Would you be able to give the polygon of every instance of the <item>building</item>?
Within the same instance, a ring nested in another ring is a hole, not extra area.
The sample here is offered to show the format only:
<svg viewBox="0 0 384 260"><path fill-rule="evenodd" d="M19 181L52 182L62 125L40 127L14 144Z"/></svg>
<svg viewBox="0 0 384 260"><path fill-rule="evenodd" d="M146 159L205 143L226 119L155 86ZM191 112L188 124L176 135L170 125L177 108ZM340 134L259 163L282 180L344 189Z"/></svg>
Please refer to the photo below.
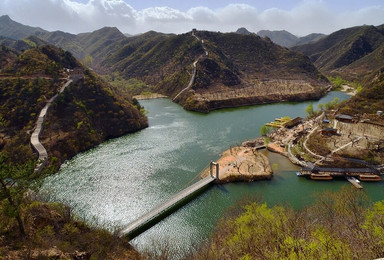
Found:
<svg viewBox="0 0 384 260"><path fill-rule="evenodd" d="M84 78L84 73L82 69L80 68L75 68L73 69L68 69L68 72L69 78L76 82L77 81L80 79Z"/></svg>
<svg viewBox="0 0 384 260"><path fill-rule="evenodd" d="M340 114L336 116L336 119L342 122L350 123L353 122L353 116L346 115L342 114Z"/></svg>
<svg viewBox="0 0 384 260"><path fill-rule="evenodd" d="M284 123L283 126L287 128L291 128L295 126L296 126L302 122L302 118L301 117L297 117L289 121Z"/></svg>
<svg viewBox="0 0 384 260"><path fill-rule="evenodd" d="M323 128L321 132L322 135L328 136L337 135L337 129L331 128Z"/></svg>

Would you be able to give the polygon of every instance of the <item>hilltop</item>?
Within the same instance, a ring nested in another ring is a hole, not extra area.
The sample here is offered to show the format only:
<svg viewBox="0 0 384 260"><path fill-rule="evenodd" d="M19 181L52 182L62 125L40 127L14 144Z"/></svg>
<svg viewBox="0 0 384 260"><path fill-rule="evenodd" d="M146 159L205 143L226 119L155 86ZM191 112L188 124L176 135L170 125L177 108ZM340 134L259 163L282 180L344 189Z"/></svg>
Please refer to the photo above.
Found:
<svg viewBox="0 0 384 260"><path fill-rule="evenodd" d="M341 76L351 80L358 80L362 77L368 76L373 72L384 66L384 26L371 26L366 25L343 29L333 33L314 43L293 47L292 49L303 53L309 56L319 70L326 75Z"/></svg>

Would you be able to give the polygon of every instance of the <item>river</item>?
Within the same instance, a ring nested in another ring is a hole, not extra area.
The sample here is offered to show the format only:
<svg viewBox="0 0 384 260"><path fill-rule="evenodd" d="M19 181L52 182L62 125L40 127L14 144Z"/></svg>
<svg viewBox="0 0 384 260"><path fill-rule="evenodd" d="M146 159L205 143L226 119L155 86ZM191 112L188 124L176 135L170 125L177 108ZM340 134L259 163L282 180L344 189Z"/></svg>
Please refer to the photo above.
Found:
<svg viewBox="0 0 384 260"><path fill-rule="evenodd" d="M196 176L213 160L217 160L221 152L246 140L258 137L261 126L277 117L288 116L305 116L305 109L310 102L294 103L280 103L219 110L204 114L186 111L168 99L154 99L140 102L148 110L149 127L139 132L108 141L87 152L80 154L63 164L59 172L45 179L42 189L43 193L48 193L51 200L63 202L72 206L78 215L89 222L105 226L111 229L123 226L162 202L197 179ZM269 205L289 204L298 209L313 201L315 193L325 190L339 190L342 185L351 185L345 181L318 182L296 177L295 172L298 168L279 155L266 152L272 163L279 165L272 180L249 183L237 183L214 186L173 214L136 238L131 242L140 251L149 248L153 248L152 244L167 241L175 251L182 253L206 240L223 214L238 202L253 196L261 196ZM374 200L384 199L384 188L382 183L363 183L364 189ZM313 102L315 109L319 103L325 103L337 97L341 100L348 99L347 94L340 92L331 92L319 101Z"/></svg>

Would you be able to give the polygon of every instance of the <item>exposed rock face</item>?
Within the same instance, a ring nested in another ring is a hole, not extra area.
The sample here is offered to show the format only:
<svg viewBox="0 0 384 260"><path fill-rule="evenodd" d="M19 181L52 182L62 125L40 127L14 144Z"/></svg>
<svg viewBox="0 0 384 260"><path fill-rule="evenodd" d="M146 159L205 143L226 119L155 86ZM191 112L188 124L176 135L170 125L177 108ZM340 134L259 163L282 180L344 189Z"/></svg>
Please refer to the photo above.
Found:
<svg viewBox="0 0 384 260"><path fill-rule="evenodd" d="M215 109L248 105L288 101L301 101L313 99L318 99L326 93L327 89L317 84L313 84L307 81L299 80L285 80L277 80L261 81L252 86L232 88L224 86L216 87L214 91L207 91L203 89L192 90L189 98L186 99L184 105L186 109L202 112L208 112Z"/></svg>

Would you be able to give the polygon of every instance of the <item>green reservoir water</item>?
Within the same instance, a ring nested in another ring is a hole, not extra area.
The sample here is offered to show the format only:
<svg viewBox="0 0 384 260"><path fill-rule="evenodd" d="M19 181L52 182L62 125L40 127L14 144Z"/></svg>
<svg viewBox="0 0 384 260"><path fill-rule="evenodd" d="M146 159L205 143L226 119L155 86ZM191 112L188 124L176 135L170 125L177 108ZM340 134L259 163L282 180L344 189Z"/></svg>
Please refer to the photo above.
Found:
<svg viewBox="0 0 384 260"><path fill-rule="evenodd" d="M63 165L58 173L45 179L42 189L43 193L49 194L50 200L63 202L72 206L79 216L91 222L104 225L112 229L122 227L161 203L197 179L196 177L210 162L218 159L221 152L246 140L258 137L261 126L277 117L288 116L294 117L299 116L305 117L305 109L310 102L296 103L281 103L220 110L205 114L189 112L167 99L157 99L140 102L148 111L149 127L139 132L106 142L87 152L80 154ZM282 156L266 152L272 163L279 164L272 180L249 183L237 183L213 186L201 195L132 241L139 251L152 246L153 242L166 241L179 252L185 252L193 245L198 245L206 239L213 230L217 222L229 208L248 197L259 195L270 205L287 204L299 208L313 201L313 195L324 190L339 190L342 186L351 184L342 180L327 182L318 182L297 177L295 173L299 169ZM384 190L383 183L363 183L364 191L374 200L384 200ZM315 109L318 103L325 103L337 97L341 100L349 98L345 93L332 91L318 102L313 102Z"/></svg>

